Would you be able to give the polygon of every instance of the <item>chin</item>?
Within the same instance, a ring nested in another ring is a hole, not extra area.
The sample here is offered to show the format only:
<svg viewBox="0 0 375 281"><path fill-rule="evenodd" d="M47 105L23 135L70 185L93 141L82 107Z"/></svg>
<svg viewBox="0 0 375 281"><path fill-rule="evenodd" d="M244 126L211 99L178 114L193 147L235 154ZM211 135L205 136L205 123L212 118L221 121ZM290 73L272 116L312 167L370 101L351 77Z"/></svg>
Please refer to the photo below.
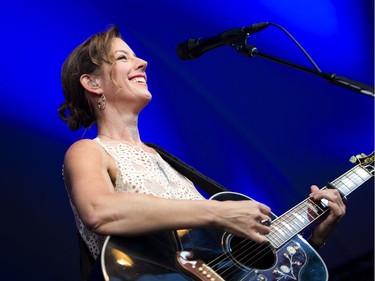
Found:
<svg viewBox="0 0 375 281"><path fill-rule="evenodd" d="M147 93L146 98L150 101L152 99L152 95L149 91L148 94Z"/></svg>

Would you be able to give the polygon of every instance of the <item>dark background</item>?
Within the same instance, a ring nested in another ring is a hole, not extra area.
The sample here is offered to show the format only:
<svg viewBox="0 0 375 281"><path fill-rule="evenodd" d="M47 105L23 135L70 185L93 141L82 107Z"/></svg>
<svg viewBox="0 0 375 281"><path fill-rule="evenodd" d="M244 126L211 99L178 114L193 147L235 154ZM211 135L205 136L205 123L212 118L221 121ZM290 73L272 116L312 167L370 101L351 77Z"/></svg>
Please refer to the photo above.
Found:
<svg viewBox="0 0 375 281"><path fill-rule="evenodd" d="M374 85L374 1L269 1L146 1L69 1L4 2L0 8L1 15L2 43L0 122L2 150L1 165L1 239L3 246L0 280L79 280L78 245L74 221L61 175L61 167L65 151L74 140L95 137L95 130L71 133L57 115L57 108L63 100L60 84L60 71L63 61L73 48L93 33L104 30L110 23L118 24L126 40L138 56L148 61L148 83L154 99L140 117L140 127L144 141L157 143L229 189L243 193L270 206L276 215L280 215L307 197L311 183L323 186L351 168L350 156L360 153L370 154L374 148L374 98L333 85L318 77L259 57L247 58L228 46L214 49L195 60L181 61L175 51L177 44L190 38L208 37L229 29L266 21L276 23L287 29L309 53L321 69L370 85ZM328 243L320 252L331 274L331 280L373 280L374 220L374 187L372 179L348 196L347 214ZM288 36L279 29L272 26L251 36L247 41L263 52L311 68L311 64Z"/></svg>

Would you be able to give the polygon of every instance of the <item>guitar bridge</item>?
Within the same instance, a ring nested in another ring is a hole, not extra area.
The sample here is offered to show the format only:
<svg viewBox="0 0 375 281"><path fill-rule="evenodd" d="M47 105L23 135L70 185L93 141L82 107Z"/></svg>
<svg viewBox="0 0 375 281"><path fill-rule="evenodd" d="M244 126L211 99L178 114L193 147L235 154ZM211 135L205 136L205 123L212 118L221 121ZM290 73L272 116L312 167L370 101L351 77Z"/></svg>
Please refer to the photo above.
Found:
<svg viewBox="0 0 375 281"><path fill-rule="evenodd" d="M185 251L179 251L181 252L177 252L176 258L178 266L187 274L194 278L195 280L208 281L226 281L221 277L209 266L202 261L200 260L188 260L193 256L191 252Z"/></svg>

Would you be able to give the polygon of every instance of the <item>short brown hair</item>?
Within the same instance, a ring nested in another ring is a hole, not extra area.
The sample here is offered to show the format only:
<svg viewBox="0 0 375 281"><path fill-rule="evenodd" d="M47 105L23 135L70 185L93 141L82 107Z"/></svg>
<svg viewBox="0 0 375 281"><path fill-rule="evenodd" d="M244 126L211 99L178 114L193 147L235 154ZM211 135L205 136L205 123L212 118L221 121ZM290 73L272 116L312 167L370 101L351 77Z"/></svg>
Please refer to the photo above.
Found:
<svg viewBox="0 0 375 281"><path fill-rule="evenodd" d="M119 30L117 26L111 24L105 32L101 32L93 35L81 44L75 48L65 61L62 67L61 76L61 82L65 100L58 109L58 113L60 118L67 123L69 129L76 131L82 127L87 128L96 123L95 111L91 107L90 103L84 88L80 82L80 77L84 74L99 74L100 68L104 62L111 64L113 60L110 53L112 43L114 38L122 38Z"/></svg>

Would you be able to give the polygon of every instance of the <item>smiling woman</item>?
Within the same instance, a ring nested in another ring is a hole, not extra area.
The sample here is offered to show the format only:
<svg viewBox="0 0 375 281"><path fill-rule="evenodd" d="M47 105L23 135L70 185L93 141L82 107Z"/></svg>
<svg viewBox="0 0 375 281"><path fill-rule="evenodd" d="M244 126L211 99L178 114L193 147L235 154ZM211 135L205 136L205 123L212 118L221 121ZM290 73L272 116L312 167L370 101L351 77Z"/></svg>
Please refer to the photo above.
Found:
<svg viewBox="0 0 375 281"><path fill-rule="evenodd" d="M374 100L304 73L258 58L249 59L227 46L210 51L196 60L182 61L176 56L176 45L190 38L210 37L226 30L265 21L279 24L288 30L306 49L321 69L374 85L374 0L339 0L297 1L251 0L211 1L194 0L186 1L164 0L148 2L140 8L140 1L106 0L22 1L2 1L0 11L3 42L0 46L2 61L0 69L1 83L0 122L2 137L1 185L4 189L1 198L3 230L1 235L3 250L7 258L2 260L2 279L29 280L31 275L39 279L56 281L77 280L79 268L76 229L61 175L61 165L66 148L83 137L93 139L98 135L91 111L105 112L111 109L104 97L86 108L87 94L82 91L83 99L77 95L65 109L66 116L82 116L81 120L69 120L70 125L81 128L73 132L67 129L67 123L61 121L56 111L64 100L60 78L62 64L73 49L91 35L101 30L110 23L116 23L121 29L123 37L140 58L147 58L147 86L152 95L152 100L143 111L138 122L143 141L150 141L161 145L231 190L243 193L270 206L276 214L281 214L301 199L310 183L322 185L353 166L348 161L351 155L363 152L369 154L374 149ZM354 276L351 280L358 280L364 265L369 265L371 275L363 280L373 280L374 214L367 211L374 208L374 189L371 183L349 197L347 214L332 238L320 252L331 274L332 281L346 279L337 277L345 272ZM257 46L259 51L309 66L308 62L280 30L269 28L251 36L248 42ZM81 111L75 112L71 104L82 103ZM366 230L359 219L366 215ZM82 84L76 84L78 91L82 90ZM153 162L158 170L157 158Z"/></svg>
<svg viewBox="0 0 375 281"><path fill-rule="evenodd" d="M225 237L248 239L253 243L263 244L269 242L273 245L270 234L272 225L268 223L271 211L267 205L245 198L222 200L207 200L197 190L194 183L169 165L155 149L142 141L138 127L139 114L151 99L146 76L147 62L135 56L134 52L122 38L116 26L111 26L108 30L94 35L77 47L65 61L62 72L62 79L65 101L59 109L60 116L72 130L77 130L82 126L86 128L96 123L98 134L94 139L82 139L72 144L65 154L63 171L65 183L76 222L84 247L92 260L99 258L106 236L133 237L166 232L170 233L182 229L208 228L225 230ZM311 186L310 202L318 202L324 198L328 202L332 212L324 216L313 232L310 241L317 248L324 244L345 212L345 207L337 190L320 189L316 186ZM143 271L135 273L141 279L150 272ZM91 268L83 268L83 273L85 280ZM121 280L134 280L134 276L130 277L125 274ZM309 276L314 270L309 270L300 274ZM232 272L240 277L247 272ZM318 272L327 271L322 264ZM180 261L184 264L186 255L182 255ZM310 246L314 256L319 257Z"/></svg>
<svg viewBox="0 0 375 281"><path fill-rule="evenodd" d="M97 122L98 113L97 109L103 111L106 106L106 102L111 103L118 98L117 94L111 94L104 95L103 91L110 93L117 93L121 88L129 86L125 81L131 81L147 87L145 70L147 63L140 59L136 58L132 51L127 44L120 39L119 30L115 27L103 36L94 36L85 42L71 54L64 64L62 71L62 82L64 94L66 100L59 109L59 114L62 119L67 122L70 129L77 130L82 126L87 128ZM136 61L137 67L140 71L133 73L131 77L127 76L121 77L123 73L119 67L132 67L130 61ZM99 75L106 70L110 75L104 76ZM151 96L147 90L146 94L150 100ZM100 69L104 63L103 69ZM110 51L113 47L114 51Z"/></svg>

